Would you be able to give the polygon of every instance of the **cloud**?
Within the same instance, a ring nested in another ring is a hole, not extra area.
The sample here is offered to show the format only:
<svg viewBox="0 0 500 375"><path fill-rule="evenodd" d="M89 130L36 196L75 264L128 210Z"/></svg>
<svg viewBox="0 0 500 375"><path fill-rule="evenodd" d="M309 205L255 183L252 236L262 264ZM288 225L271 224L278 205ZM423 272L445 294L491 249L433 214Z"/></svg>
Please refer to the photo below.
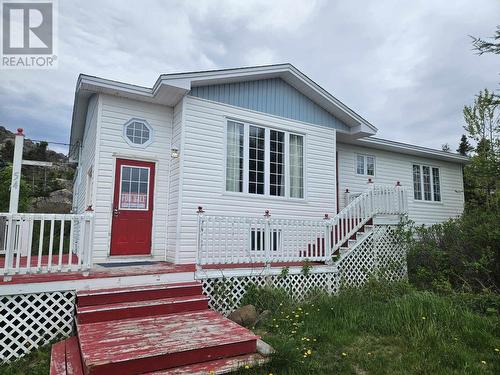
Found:
<svg viewBox="0 0 500 375"><path fill-rule="evenodd" d="M90 0L85 2L59 1L59 68L53 71L0 71L0 124L12 129L22 126L30 137L68 143L75 84L80 72L151 87L159 74L166 73L284 62L291 62L318 83L379 128L379 136L432 147L447 143L455 147L462 132L462 109L483 87L498 88L499 56L478 56L473 53L468 35L487 37L493 34L500 14L500 3L494 0L481 0L481 5L463 0L451 3L443 1L422 1L404 2L393 0L370 2L288 1L283 0L229 1L105 1Z"/></svg>

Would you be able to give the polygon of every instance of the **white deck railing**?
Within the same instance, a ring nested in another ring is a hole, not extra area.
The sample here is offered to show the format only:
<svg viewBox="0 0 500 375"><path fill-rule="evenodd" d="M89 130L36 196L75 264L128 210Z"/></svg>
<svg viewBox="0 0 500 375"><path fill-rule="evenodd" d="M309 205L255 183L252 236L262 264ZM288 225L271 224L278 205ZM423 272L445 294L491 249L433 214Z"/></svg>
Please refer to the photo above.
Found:
<svg viewBox="0 0 500 375"><path fill-rule="evenodd" d="M235 217L206 215L200 206L198 214L197 264L203 265L212 264L234 264L257 263L289 262L309 260L314 261L327 261L331 259L333 253L343 245L354 234L364 226L376 215L401 215L407 213L407 199L406 191L401 187L372 186L369 190L358 196L338 214L331 218L326 215L324 219L274 218L266 211L265 217Z"/></svg>
<svg viewBox="0 0 500 375"><path fill-rule="evenodd" d="M16 274L79 271L85 271L89 269L92 261L91 252L93 217L93 213L77 214L36 214L24 213L18 214L0 213L0 270L6 278Z"/></svg>

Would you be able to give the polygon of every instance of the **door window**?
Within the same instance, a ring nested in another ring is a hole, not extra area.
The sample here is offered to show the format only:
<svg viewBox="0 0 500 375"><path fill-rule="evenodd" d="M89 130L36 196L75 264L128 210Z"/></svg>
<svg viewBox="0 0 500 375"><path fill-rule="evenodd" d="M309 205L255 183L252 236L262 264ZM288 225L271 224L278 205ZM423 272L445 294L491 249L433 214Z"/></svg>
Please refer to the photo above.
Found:
<svg viewBox="0 0 500 375"><path fill-rule="evenodd" d="M120 209L133 210L148 210L149 206L149 168L123 165L121 167L120 205Z"/></svg>

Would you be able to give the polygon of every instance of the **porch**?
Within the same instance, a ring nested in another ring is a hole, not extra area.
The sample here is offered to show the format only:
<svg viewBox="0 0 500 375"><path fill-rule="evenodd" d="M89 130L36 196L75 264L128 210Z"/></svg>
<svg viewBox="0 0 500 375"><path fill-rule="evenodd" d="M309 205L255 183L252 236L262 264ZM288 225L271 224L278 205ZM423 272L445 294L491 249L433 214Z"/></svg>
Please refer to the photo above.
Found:
<svg viewBox="0 0 500 375"><path fill-rule="evenodd" d="M77 280L87 278L91 279L146 274L166 274L180 272L225 269L301 266L305 263L315 265L333 265L369 236L373 229L373 219L382 215L398 218L407 212L407 192L402 186L373 186L365 192L354 197L348 197L349 202L343 210L333 216L326 215L321 219L285 218L275 217L267 210L262 217L245 217L215 216L207 214L202 207L197 208L198 220L196 239L196 257L190 265L176 265L166 262L143 261L138 263L117 260L119 263L97 262L93 259L92 246L94 226L94 215L91 211L84 214L0 214L0 269L3 275L3 283L11 283Z"/></svg>

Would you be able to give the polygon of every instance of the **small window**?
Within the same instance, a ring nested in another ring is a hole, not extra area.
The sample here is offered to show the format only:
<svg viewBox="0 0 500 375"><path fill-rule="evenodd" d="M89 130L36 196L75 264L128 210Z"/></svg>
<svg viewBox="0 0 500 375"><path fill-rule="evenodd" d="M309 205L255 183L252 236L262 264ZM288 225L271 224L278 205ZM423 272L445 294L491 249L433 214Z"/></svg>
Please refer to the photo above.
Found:
<svg viewBox="0 0 500 375"><path fill-rule="evenodd" d="M123 210L148 210L149 206L149 175L150 169L146 167L139 167L123 165L121 168L121 177L120 200L119 208Z"/></svg>
<svg viewBox="0 0 500 375"><path fill-rule="evenodd" d="M148 123L144 120L133 119L126 123L124 127L124 136L127 142L131 145L137 147L146 147L151 143L152 139L152 129Z"/></svg>
<svg viewBox="0 0 500 375"><path fill-rule="evenodd" d="M356 173L359 175L375 176L375 157L370 155L366 155L358 154L356 156Z"/></svg>
<svg viewBox="0 0 500 375"><path fill-rule="evenodd" d="M265 235L263 229L251 229L250 236L250 240L251 251L265 251ZM277 251L281 249L281 230L271 230L271 251Z"/></svg>
<svg viewBox="0 0 500 375"><path fill-rule="evenodd" d="M412 168L413 180L414 199L417 200L440 202L441 200L440 177L440 173L439 168L426 165L413 164Z"/></svg>

